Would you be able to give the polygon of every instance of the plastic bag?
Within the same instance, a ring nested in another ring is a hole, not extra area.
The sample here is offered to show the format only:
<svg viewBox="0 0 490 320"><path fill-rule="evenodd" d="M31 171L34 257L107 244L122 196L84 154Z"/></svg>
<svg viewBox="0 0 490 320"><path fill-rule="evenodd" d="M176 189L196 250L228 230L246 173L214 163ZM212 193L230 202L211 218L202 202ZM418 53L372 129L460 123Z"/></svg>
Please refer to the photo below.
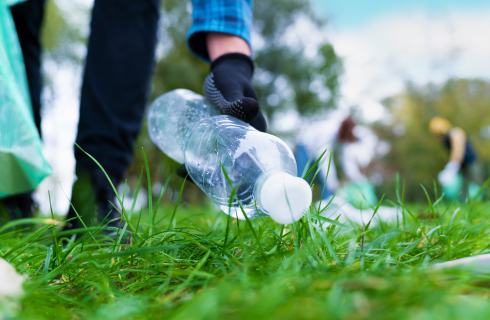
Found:
<svg viewBox="0 0 490 320"><path fill-rule="evenodd" d="M8 6L21 1L7 0L0 0L0 198L29 191L34 190L41 181L52 172L50 167L42 154L42 143L34 123L23 58L14 23Z"/></svg>
<svg viewBox="0 0 490 320"><path fill-rule="evenodd" d="M462 192L463 184L463 178L462 173L458 172L451 183L444 185L442 185L442 191L444 195L447 200L451 201L455 198Z"/></svg>
<svg viewBox="0 0 490 320"><path fill-rule="evenodd" d="M366 209L371 207L375 207L378 203L378 199L375 193L375 189L372 183L368 179L364 179L357 182L352 182L347 185L339 190L338 195L348 200L349 203L354 207L358 209Z"/></svg>
<svg viewBox="0 0 490 320"><path fill-rule="evenodd" d="M472 181L468 183L468 194L469 198L473 201L479 201L483 199L484 194L483 190L482 192L480 192L481 186L480 186L474 182L472 182Z"/></svg>

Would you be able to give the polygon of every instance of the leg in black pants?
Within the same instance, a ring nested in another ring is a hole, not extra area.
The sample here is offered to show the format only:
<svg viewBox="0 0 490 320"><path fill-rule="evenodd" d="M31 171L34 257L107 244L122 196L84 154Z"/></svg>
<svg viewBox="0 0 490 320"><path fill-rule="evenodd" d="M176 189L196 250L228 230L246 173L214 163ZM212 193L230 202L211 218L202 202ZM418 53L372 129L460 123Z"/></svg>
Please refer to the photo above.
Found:
<svg viewBox="0 0 490 320"><path fill-rule="evenodd" d="M154 64L154 56L158 23L159 0L95 0L92 16L89 44L81 95L80 117L76 142L81 148L96 159L104 168L114 183L120 182L126 169L132 161L133 147L136 137L140 130L149 93L150 82ZM114 193L107 179L95 163L81 150L75 146L76 169L78 179L73 188L72 201L75 207L94 203L98 212L94 218L100 221L112 208L108 201L114 199ZM91 182L94 191L89 193L84 191ZM75 217L72 209L68 217ZM111 214L110 218L117 218L117 214ZM93 206L87 211L93 211ZM87 217L92 212L86 212ZM85 221L89 224L94 221Z"/></svg>
<svg viewBox="0 0 490 320"><path fill-rule="evenodd" d="M29 0L11 7L11 12L16 28L24 60L33 111L36 127L41 135L41 130L40 126L41 122L40 112L41 106L41 100L42 80L40 68L41 51L40 40L40 31L43 19L45 0ZM24 218L28 218L32 216L34 210L32 196L32 192L29 192L4 198L1 201L0 211L5 210L10 219ZM0 215L4 215L0 212Z"/></svg>

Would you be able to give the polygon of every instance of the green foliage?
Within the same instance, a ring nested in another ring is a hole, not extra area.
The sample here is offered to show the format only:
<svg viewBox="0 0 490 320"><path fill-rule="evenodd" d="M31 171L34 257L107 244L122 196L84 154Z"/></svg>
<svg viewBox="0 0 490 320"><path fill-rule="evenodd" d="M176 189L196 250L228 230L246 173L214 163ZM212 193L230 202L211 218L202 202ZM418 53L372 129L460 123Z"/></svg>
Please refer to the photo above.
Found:
<svg viewBox="0 0 490 320"><path fill-rule="evenodd" d="M163 59L158 62L152 84L153 84L152 98L155 98L165 92L180 88L185 88L195 92L201 92L204 80L209 71L209 66L205 63L197 59L189 50L185 42L182 41L174 44L172 52Z"/></svg>
<svg viewBox="0 0 490 320"><path fill-rule="evenodd" d="M255 81L255 87L259 96L260 104L272 121L275 112L295 109L301 114L311 114L322 109L334 107L338 93L338 77L342 70L342 63L331 45L325 42L321 45L315 59L307 59L304 53L305 47L300 43L293 47L285 45L284 40L291 26L298 17L307 17L315 28L320 29L325 25L326 21L316 17L309 0L298 1L294 0L270 0L268 1L256 1L254 13L255 24L254 28L266 44L263 49L256 51L257 75L265 74L264 79ZM329 92L328 96L323 98L320 94L323 90ZM271 95L274 99L268 99ZM314 87L313 83L318 87Z"/></svg>
<svg viewBox="0 0 490 320"><path fill-rule="evenodd" d="M399 172L402 178L406 180L406 188L407 200L423 200L426 196L421 192L420 185L432 186L438 172L443 169L448 160L449 153L440 140L429 133L428 128L429 120L436 115L444 116L456 126L462 128L467 134L468 138L475 147L480 160L490 162L490 140L481 135L482 128L490 125L490 83L481 80L453 79L441 86L430 85L423 87L417 87L409 85L406 93L385 100L384 102L394 119L393 124L389 126L376 123L375 128L381 139L388 141L391 145L391 150L384 160L386 166L390 167L384 174L388 177L381 189L389 194L393 194L391 186L393 182L395 172ZM400 137L393 133L398 128L404 128L404 132Z"/></svg>
<svg viewBox="0 0 490 320"><path fill-rule="evenodd" d="M256 60L261 72L266 72L270 78L266 82L256 86L259 97L260 103L271 120L275 112L280 111L286 111L289 109L295 109L301 114L309 114L335 106L337 95L338 78L339 72L335 69L341 69L340 59L335 54L333 47L328 44L324 44L320 49L319 53L323 61L318 65L314 62L306 59L301 52L297 52L291 48L279 47L272 45L257 54ZM330 92L327 99L321 98L311 86L315 81L325 90ZM272 95L275 100L269 99ZM288 95L283 93L288 91Z"/></svg>

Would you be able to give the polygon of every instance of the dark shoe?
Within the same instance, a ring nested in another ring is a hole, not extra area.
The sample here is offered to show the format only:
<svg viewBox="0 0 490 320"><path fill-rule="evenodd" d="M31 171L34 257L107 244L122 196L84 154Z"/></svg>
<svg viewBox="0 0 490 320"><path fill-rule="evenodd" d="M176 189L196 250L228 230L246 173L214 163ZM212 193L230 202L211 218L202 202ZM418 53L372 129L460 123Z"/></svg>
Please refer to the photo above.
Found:
<svg viewBox="0 0 490 320"><path fill-rule="evenodd" d="M35 210L34 202L32 196L32 192L28 192L0 199L0 216L13 220L25 218L32 218Z"/></svg>
<svg viewBox="0 0 490 320"><path fill-rule="evenodd" d="M77 179L73 186L70 207L66 220L70 220L66 225L64 230L82 229L86 227L103 226L118 228L119 226L121 217L118 211L112 205L116 197L113 189L109 181L101 169L92 172L77 170ZM115 179L111 178L112 183L116 185ZM83 221L83 224L80 220L80 217ZM102 233L107 234L107 232Z"/></svg>

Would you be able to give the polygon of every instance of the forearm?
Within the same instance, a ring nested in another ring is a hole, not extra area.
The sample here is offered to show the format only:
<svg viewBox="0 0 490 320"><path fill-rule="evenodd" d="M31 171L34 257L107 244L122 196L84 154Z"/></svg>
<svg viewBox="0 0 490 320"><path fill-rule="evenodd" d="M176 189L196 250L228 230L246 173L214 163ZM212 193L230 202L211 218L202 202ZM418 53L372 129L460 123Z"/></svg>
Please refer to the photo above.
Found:
<svg viewBox="0 0 490 320"><path fill-rule="evenodd" d="M242 38L235 35L223 33L213 32L208 32L206 36L206 40L209 57L211 62L212 62L222 55L230 53L241 53L251 57L251 51L250 47L246 41Z"/></svg>
<svg viewBox="0 0 490 320"><path fill-rule="evenodd" d="M224 52L221 54L232 53L242 53L250 56L252 55L250 47L252 23L253 19L252 0L220 1L222 0L192 0L193 8L193 21L192 26L188 33L187 40L190 50L200 58L208 62L213 60L209 55L208 49L214 50L215 44L209 44L208 41L220 43L219 47L223 47L223 40L230 43L225 44L227 51L232 50L232 52ZM208 34L214 34L208 39Z"/></svg>
<svg viewBox="0 0 490 320"><path fill-rule="evenodd" d="M461 165L463 161L466 147L466 136L463 130L458 128L455 128L451 134L450 138L451 142L450 161L454 161L460 164Z"/></svg>

